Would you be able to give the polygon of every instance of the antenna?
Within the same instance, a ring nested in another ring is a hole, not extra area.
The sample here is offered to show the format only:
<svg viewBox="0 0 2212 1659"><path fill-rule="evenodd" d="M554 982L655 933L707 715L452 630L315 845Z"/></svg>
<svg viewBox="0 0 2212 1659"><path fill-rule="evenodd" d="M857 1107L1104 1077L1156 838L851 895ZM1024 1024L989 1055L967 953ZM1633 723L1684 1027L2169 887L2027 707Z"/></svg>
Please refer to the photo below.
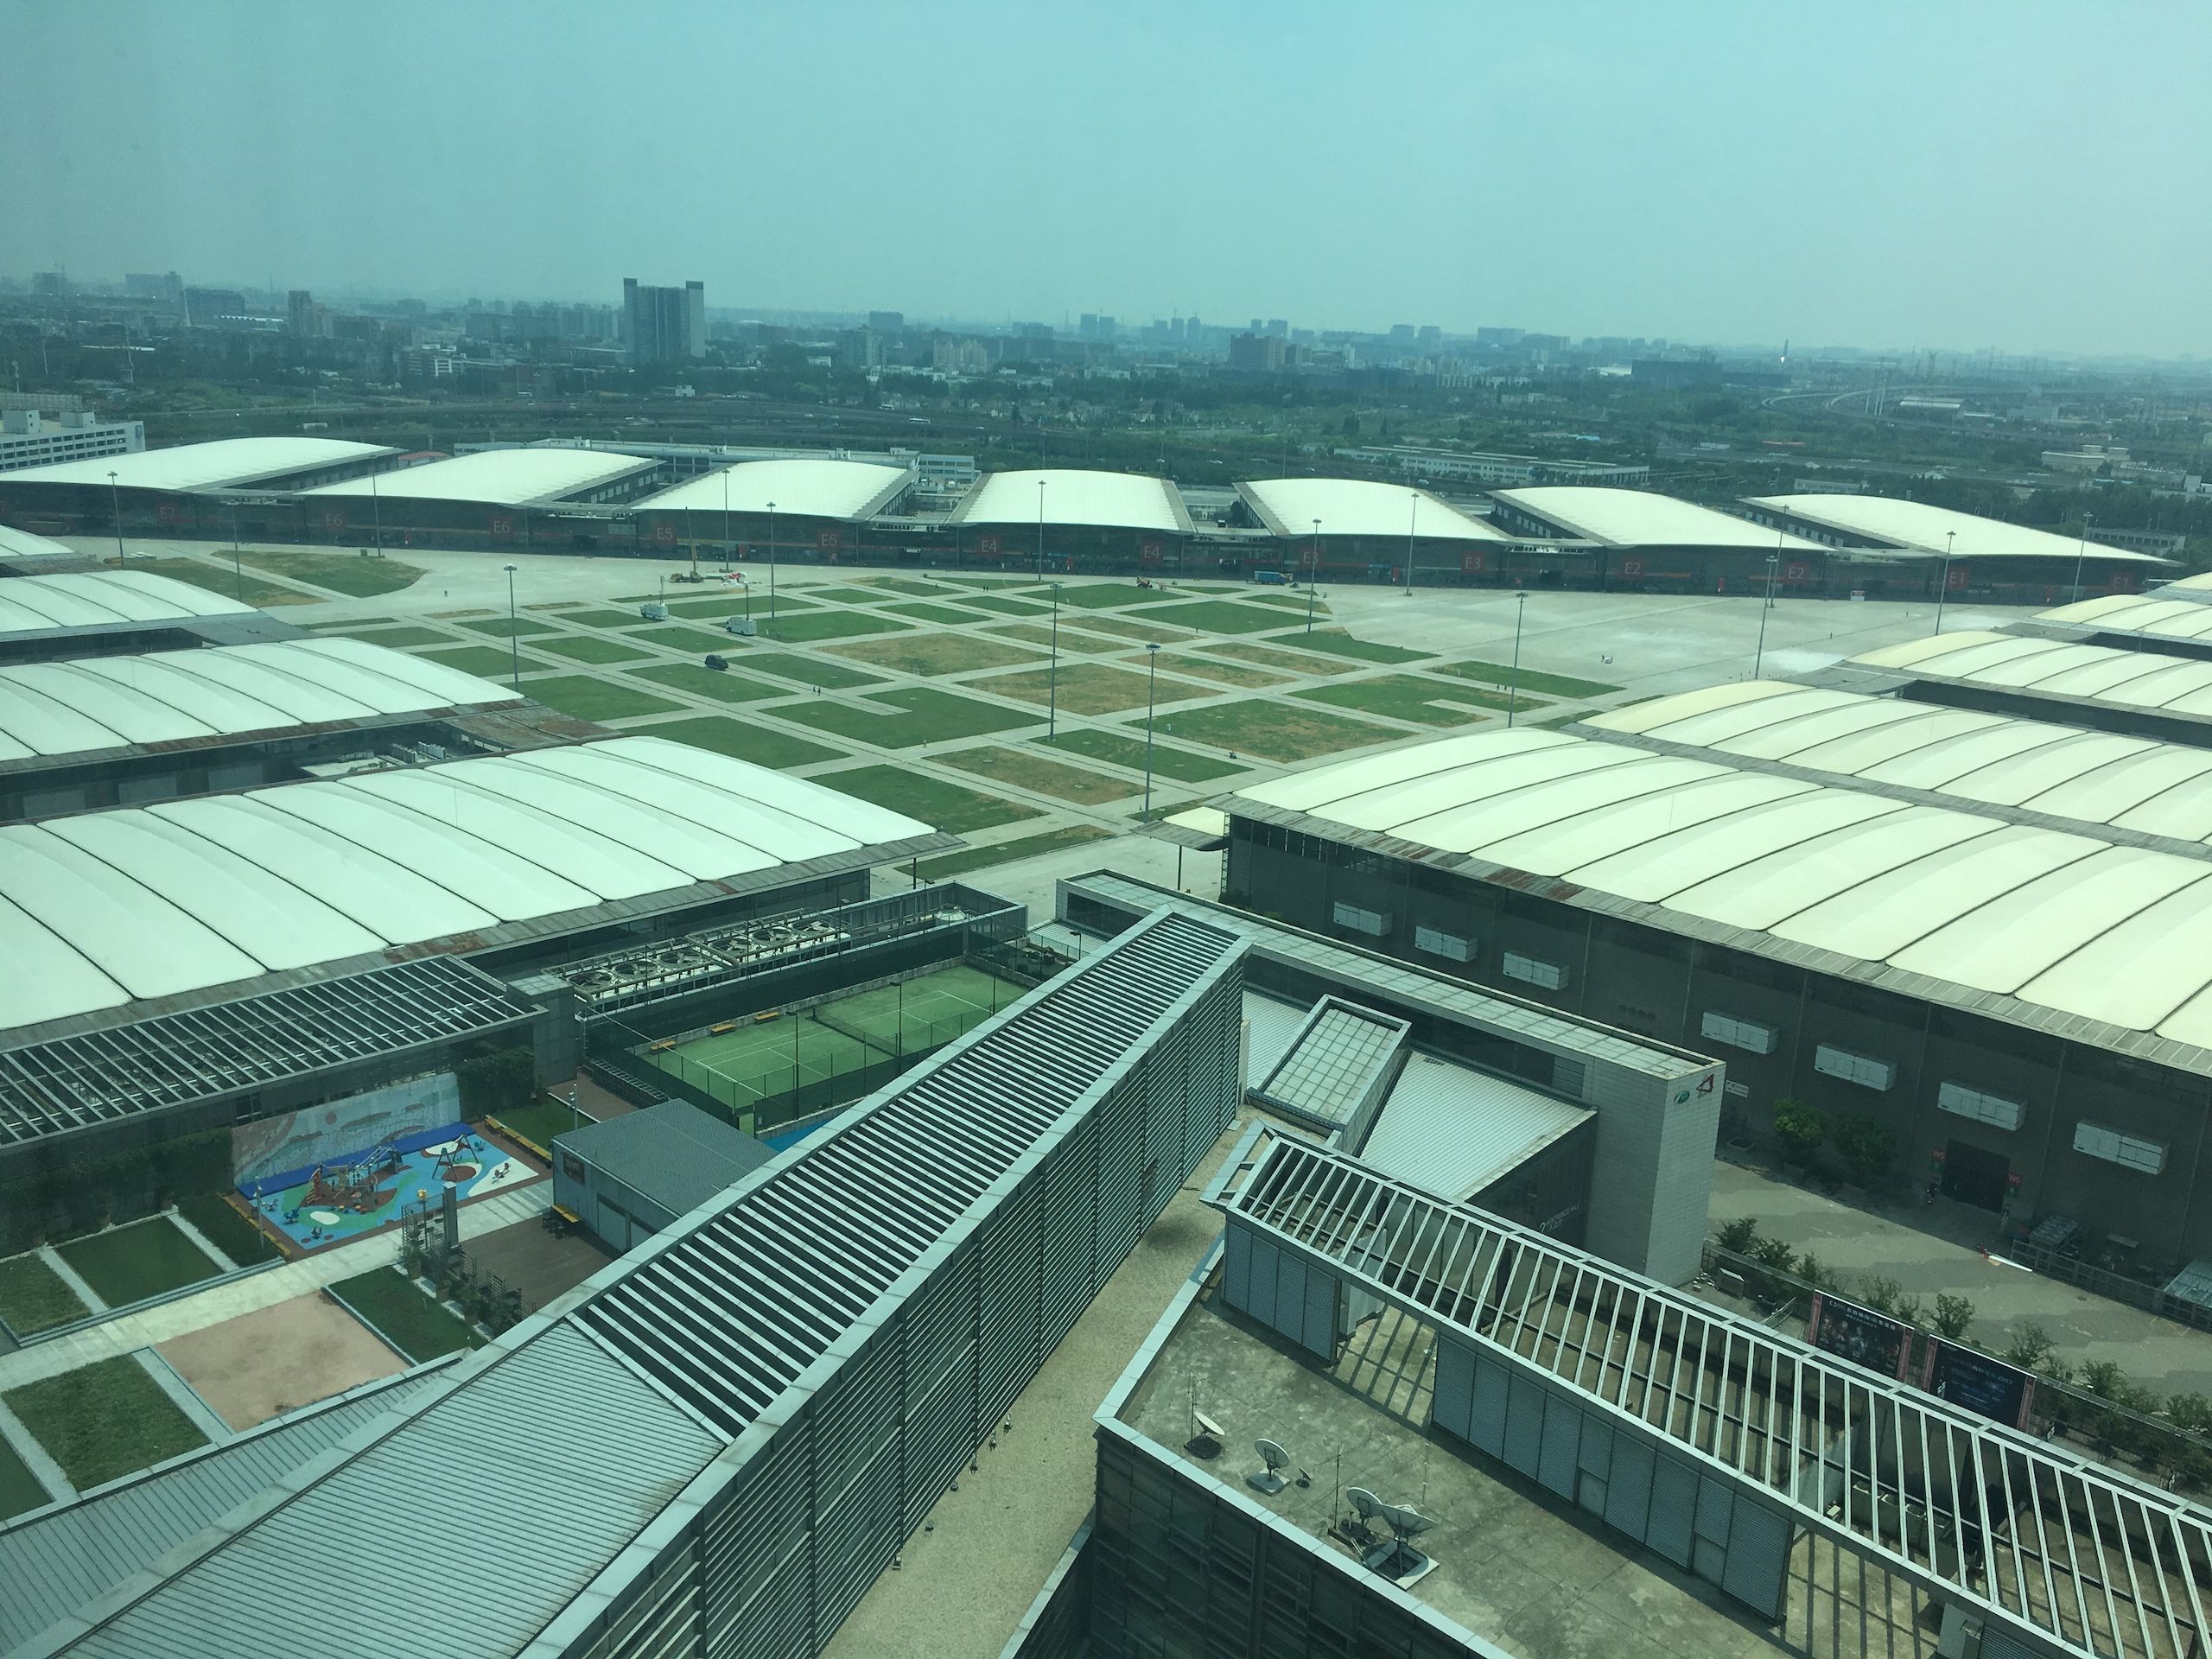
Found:
<svg viewBox="0 0 2212 1659"><path fill-rule="evenodd" d="M1281 1492L1287 1484L1278 1471L1290 1464L1289 1453L1280 1444L1269 1439L1262 1438L1255 1440L1255 1446L1265 1465L1263 1471L1247 1476L1247 1484L1255 1490L1271 1496Z"/></svg>
<svg viewBox="0 0 2212 1659"><path fill-rule="evenodd" d="M1370 1550L1361 1559L1370 1569L1404 1586L1426 1574L1435 1564L1432 1558L1414 1547L1411 1541L1432 1529L1435 1522L1408 1506L1386 1503L1379 1504L1380 1518L1392 1534L1392 1542Z"/></svg>
<svg viewBox="0 0 2212 1659"><path fill-rule="evenodd" d="M1380 1522L1385 1506L1376 1495L1370 1490L1356 1486L1347 1489L1346 1496L1357 1516L1344 1528L1347 1536L1363 1550L1373 1545L1376 1538L1374 1524Z"/></svg>

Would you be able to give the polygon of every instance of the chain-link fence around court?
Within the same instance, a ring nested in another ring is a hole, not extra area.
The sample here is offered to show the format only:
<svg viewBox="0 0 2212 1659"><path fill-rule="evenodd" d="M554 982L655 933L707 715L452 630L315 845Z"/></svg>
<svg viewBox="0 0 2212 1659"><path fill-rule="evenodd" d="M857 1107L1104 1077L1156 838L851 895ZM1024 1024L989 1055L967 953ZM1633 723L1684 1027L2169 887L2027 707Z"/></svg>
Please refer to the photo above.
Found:
<svg viewBox="0 0 2212 1659"><path fill-rule="evenodd" d="M871 1093L918 1058L959 1038L1024 993L1024 988L962 963L929 975L824 1003L810 1009L733 1022L688 1039L663 1040L646 1046L641 1057L683 1086L683 1093L722 1107L741 1127L755 1133Z"/></svg>

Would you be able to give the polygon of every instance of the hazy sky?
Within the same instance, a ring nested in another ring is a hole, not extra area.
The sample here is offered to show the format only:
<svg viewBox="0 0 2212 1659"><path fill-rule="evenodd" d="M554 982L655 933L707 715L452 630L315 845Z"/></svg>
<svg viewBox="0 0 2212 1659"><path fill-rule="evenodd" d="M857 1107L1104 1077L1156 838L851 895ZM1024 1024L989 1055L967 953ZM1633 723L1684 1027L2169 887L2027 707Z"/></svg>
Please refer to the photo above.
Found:
<svg viewBox="0 0 2212 1659"><path fill-rule="evenodd" d="M1256 314L1317 327L1505 324L1552 332L1975 349L2212 353L2212 13L2202 0L1560 3L791 4L536 0L0 0L0 271L178 270L191 281L613 300L621 278L706 281L710 304L1052 320L1092 309L1135 322L1180 312L1238 325Z"/></svg>

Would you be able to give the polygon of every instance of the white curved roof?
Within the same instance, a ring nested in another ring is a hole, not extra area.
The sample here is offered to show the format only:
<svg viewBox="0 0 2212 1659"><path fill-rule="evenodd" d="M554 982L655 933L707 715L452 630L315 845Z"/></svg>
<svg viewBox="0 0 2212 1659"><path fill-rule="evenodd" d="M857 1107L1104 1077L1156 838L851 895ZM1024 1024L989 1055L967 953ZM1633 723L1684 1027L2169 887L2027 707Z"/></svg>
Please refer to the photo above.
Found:
<svg viewBox="0 0 2212 1659"><path fill-rule="evenodd" d="M1427 493L1401 485L1357 480L1306 478L1246 481L1236 486L1273 533L1292 538L1312 536L1314 519L1320 519L1322 535L1405 537L1410 530L1423 539L1496 542L1507 539L1490 524L1471 517Z"/></svg>
<svg viewBox="0 0 2212 1659"><path fill-rule="evenodd" d="M516 506L567 497L656 464L647 459L602 450L528 448L478 452L374 474L340 481L302 493L309 497L337 496L448 500Z"/></svg>
<svg viewBox="0 0 2212 1659"><path fill-rule="evenodd" d="M956 517L965 524L1036 524L1039 518L1039 480L1044 481L1043 523L1058 526L1094 526L1174 531L1189 529L1189 521L1172 484L1160 478L1118 473L1071 469L1049 469L988 474L964 501Z"/></svg>
<svg viewBox="0 0 2212 1659"><path fill-rule="evenodd" d="M1826 553L1823 544L1768 530L1728 513L1651 492L1602 486L1560 486L1496 490L1491 495L1558 525L1573 537L1618 547L1651 546L1736 547L1766 551Z"/></svg>
<svg viewBox="0 0 2212 1659"><path fill-rule="evenodd" d="M260 480L396 454L391 448L334 439L297 437L263 437L217 440L13 470L4 474L7 483L109 484L111 471L120 488L187 491L244 485Z"/></svg>
<svg viewBox="0 0 2212 1659"><path fill-rule="evenodd" d="M2177 579L2166 583L2158 592L2162 594L2177 594L2201 600L2212 596L2212 570Z"/></svg>
<svg viewBox="0 0 2212 1659"><path fill-rule="evenodd" d="M0 524L0 560L24 558L77 558L81 556L76 550L57 542Z"/></svg>
<svg viewBox="0 0 2212 1659"><path fill-rule="evenodd" d="M0 582L0 635L130 621L173 620L183 618L252 613L252 607L205 588L144 572L118 570L16 577Z"/></svg>
<svg viewBox="0 0 2212 1659"><path fill-rule="evenodd" d="M1548 732L1514 730L1461 736L1294 775L1248 790L1241 797L1700 918L2177 1041L2212 1047L2212 957L2201 944L2212 920L2212 861L2115 845L2099 838Z"/></svg>
<svg viewBox="0 0 2212 1659"><path fill-rule="evenodd" d="M10 1027L25 1026L248 978L737 876L931 833L925 823L815 784L664 740L632 735L589 744L247 791L0 828L0 1007Z"/></svg>
<svg viewBox="0 0 2212 1659"><path fill-rule="evenodd" d="M849 519L870 517L899 493L914 475L911 469L882 464L829 459L802 458L747 461L718 469L636 502L639 510L686 510L704 513L720 512L727 504L729 512L761 512L772 503L779 512Z"/></svg>
<svg viewBox="0 0 2212 1659"><path fill-rule="evenodd" d="M420 711L513 702L520 694L487 680L361 641L342 639L301 639L0 667L0 761L82 753L117 747L178 742Z"/></svg>
<svg viewBox="0 0 2212 1659"><path fill-rule="evenodd" d="M2138 634L2150 639L2202 639L2212 636L2212 606L2196 599L2164 597L2163 589L2158 596L2113 594L2087 600L2040 613L2033 619L2035 622L2106 632Z"/></svg>
<svg viewBox="0 0 2212 1659"><path fill-rule="evenodd" d="M1750 503L1834 530L1940 556L1945 552L1948 533L1951 556L1961 560L1980 557L2075 559L2082 548L2080 539L1923 503L1873 495L1814 493L1749 498ZM2103 561L2162 564L2169 561L2090 542L2088 555Z"/></svg>
<svg viewBox="0 0 2212 1659"><path fill-rule="evenodd" d="M2212 661L2171 658L2152 652L2094 645L1990 632L1961 630L1879 649L1850 659L1853 665L1887 669L1920 677L2069 697L2087 702L2212 717Z"/></svg>
<svg viewBox="0 0 2212 1659"><path fill-rule="evenodd" d="M2014 808L2171 838L2212 843L2212 750L1914 702L1768 681L1738 683L1654 700L1588 718L1586 726L1709 751L1717 759L1752 758L1834 775L1956 797L1960 801Z"/></svg>

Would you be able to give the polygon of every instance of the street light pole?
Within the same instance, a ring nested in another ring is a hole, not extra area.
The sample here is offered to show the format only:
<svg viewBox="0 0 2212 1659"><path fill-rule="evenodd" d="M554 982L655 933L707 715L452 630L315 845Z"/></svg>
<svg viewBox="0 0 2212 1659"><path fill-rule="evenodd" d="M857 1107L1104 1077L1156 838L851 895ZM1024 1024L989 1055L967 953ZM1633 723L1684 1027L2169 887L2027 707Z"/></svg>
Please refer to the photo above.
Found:
<svg viewBox="0 0 2212 1659"><path fill-rule="evenodd" d="M768 549L770 555L771 579L771 621L775 620L777 609L776 567L777 549L774 531L774 516L777 504L771 500L766 503L768 526Z"/></svg>
<svg viewBox="0 0 2212 1659"><path fill-rule="evenodd" d="M239 501L235 496L230 499L233 529L234 580L236 585L237 596L240 602L244 603L239 524Z"/></svg>
<svg viewBox="0 0 2212 1659"><path fill-rule="evenodd" d="M1143 801L1140 822L1148 822L1153 781L1154 693L1156 686L1156 663L1160 645L1155 642L1146 645L1148 663L1145 779Z"/></svg>
<svg viewBox="0 0 2212 1659"><path fill-rule="evenodd" d="M1048 742L1055 741L1057 727L1057 667L1058 655L1057 637L1058 620L1062 583L1057 581L1050 583L1052 592L1052 607L1051 626L1051 663L1049 683Z"/></svg>
<svg viewBox="0 0 2212 1659"><path fill-rule="evenodd" d="M1408 539L1406 563L1405 595L1410 597L1413 592L1415 524L1416 526L1420 493L1415 491L1410 493L1411 506L1409 515Z"/></svg>
<svg viewBox="0 0 2212 1659"><path fill-rule="evenodd" d="M2094 522L2093 516L2085 513L2083 528L2077 553L2072 590L2072 598L2075 602L2081 601L2082 585L2082 577L2088 537Z"/></svg>
<svg viewBox="0 0 2212 1659"><path fill-rule="evenodd" d="M383 553L381 539L380 519L380 499L377 473L372 472L370 475L372 486L372 531L378 556L381 557Z"/></svg>
<svg viewBox="0 0 2212 1659"><path fill-rule="evenodd" d="M510 596L511 683L518 692L519 687L518 646L514 578L518 567L512 563L503 566L507 577Z"/></svg>
<svg viewBox="0 0 2212 1659"><path fill-rule="evenodd" d="M722 564L725 572L728 567L728 552L732 544L730 510L728 499L728 468L726 465L721 470L722 510L723 513ZM694 575L696 575L696 543L694 552Z"/></svg>
<svg viewBox="0 0 2212 1659"><path fill-rule="evenodd" d="M1767 620L1768 610L1772 607L1774 588L1778 565L1778 555L1770 554L1767 558L1767 588L1761 610L1757 646L1755 650L1754 680L1759 677L1763 663L1764 636Z"/></svg>
<svg viewBox="0 0 2212 1659"><path fill-rule="evenodd" d="M118 562L119 565L126 562L127 556L124 549L120 511L119 489L118 483L118 473L111 469L107 474L111 481L111 500L115 533L118 547Z"/></svg>
<svg viewBox="0 0 2212 1659"><path fill-rule="evenodd" d="M1321 520L1317 518L1312 521L1313 525L1313 538L1308 573L1308 607L1305 632L1309 638L1313 631L1318 569Z"/></svg>
<svg viewBox="0 0 2212 1659"><path fill-rule="evenodd" d="M1516 594L1516 613L1515 639L1509 685L1508 712L1508 726L1510 729L1515 723L1517 704L1518 665L1527 594L1523 592Z"/></svg>
<svg viewBox="0 0 2212 1659"><path fill-rule="evenodd" d="M1044 563L1045 521L1045 493L1047 480L1040 477L1038 481L1039 495L1038 531L1036 575L1041 580Z"/></svg>
<svg viewBox="0 0 2212 1659"><path fill-rule="evenodd" d="M1936 613L1934 632L1939 635L1942 630L1943 607L1948 591L1949 566L1952 559L1952 546L1955 532L1946 531L1947 544L1939 583L1938 604Z"/></svg>

